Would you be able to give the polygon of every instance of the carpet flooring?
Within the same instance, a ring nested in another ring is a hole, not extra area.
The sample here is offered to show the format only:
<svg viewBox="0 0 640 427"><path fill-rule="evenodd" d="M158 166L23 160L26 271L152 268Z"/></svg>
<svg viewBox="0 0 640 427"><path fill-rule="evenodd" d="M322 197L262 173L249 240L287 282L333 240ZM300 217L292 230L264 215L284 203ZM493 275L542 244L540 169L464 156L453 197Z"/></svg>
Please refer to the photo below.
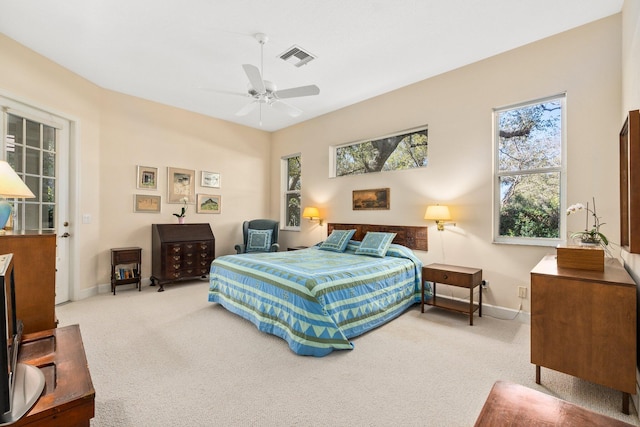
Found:
<svg viewBox="0 0 640 427"><path fill-rule="evenodd" d="M250 323L207 301L207 281L194 281L165 285L165 292L157 293L155 287L144 286L141 291L119 287L116 295L103 294L58 306L56 312L61 326L79 324L96 393L96 414L91 425L96 427L189 426L472 426L494 382L500 380L515 382L635 425L640 425L635 408L631 405L632 415L621 414L621 396L619 392L543 368L541 385L535 384L535 368L529 361L529 325L485 316L474 319L474 326L468 326L468 317L431 307L423 313L415 306L393 321L353 340L355 347L352 351L339 351L322 358L296 356L283 340L260 332Z"/></svg>

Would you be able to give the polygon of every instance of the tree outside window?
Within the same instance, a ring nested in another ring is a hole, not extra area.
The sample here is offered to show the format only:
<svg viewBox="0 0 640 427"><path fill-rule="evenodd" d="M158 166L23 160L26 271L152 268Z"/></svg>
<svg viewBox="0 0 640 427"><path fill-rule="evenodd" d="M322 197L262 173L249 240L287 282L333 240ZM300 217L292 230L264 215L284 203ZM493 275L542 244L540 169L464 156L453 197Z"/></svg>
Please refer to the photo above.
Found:
<svg viewBox="0 0 640 427"><path fill-rule="evenodd" d="M409 168L427 167L428 129L425 127L382 138L375 140L363 141L342 146L335 147L335 176L343 176L385 171L411 169Z"/></svg>
<svg viewBox="0 0 640 427"><path fill-rule="evenodd" d="M284 195L284 219L285 227L296 228L300 227L300 221L301 213L300 209L301 189L301 157L299 154L283 158L283 167L285 188Z"/></svg>
<svg viewBox="0 0 640 427"><path fill-rule="evenodd" d="M561 189L563 165L563 137L564 95L529 104L495 110L497 183L496 192L498 218L496 241L537 239L539 244L550 243L551 239L561 239Z"/></svg>

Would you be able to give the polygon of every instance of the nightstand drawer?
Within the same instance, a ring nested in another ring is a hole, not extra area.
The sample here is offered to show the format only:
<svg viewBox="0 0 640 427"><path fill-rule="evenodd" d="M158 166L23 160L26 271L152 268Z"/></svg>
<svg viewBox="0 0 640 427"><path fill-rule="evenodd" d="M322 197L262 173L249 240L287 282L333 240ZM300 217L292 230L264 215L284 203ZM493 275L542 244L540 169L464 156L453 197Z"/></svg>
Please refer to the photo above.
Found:
<svg viewBox="0 0 640 427"><path fill-rule="evenodd" d="M139 263L141 258L141 248L115 248L111 250L112 260L113 264Z"/></svg>
<svg viewBox="0 0 640 427"><path fill-rule="evenodd" d="M464 267L448 266L444 269L442 265L433 264L423 268L423 280L462 287L472 288L481 284L482 278L482 270Z"/></svg>

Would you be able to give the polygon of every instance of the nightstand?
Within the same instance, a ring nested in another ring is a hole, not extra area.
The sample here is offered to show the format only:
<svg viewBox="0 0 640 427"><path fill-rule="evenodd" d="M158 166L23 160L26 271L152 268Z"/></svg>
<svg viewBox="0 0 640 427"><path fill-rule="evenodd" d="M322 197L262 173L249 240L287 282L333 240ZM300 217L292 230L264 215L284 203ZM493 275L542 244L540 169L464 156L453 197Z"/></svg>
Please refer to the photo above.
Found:
<svg viewBox="0 0 640 427"><path fill-rule="evenodd" d="M469 324L473 326L473 313L478 310L480 318L482 315L482 290L479 291L479 299L478 304L474 303L473 293L475 288L482 285L482 270L480 269L450 265L442 264L431 264L423 267L422 272L422 281L421 312L424 313L424 306L425 304L467 314L469 315ZM469 303L446 297L436 295L436 283L445 284L469 289ZM431 296L425 294L425 281L432 282L433 287Z"/></svg>
<svg viewBox="0 0 640 427"><path fill-rule="evenodd" d="M136 283L139 292L141 289L141 248L137 247L126 247L124 248L115 248L111 249L111 290L114 295L116 294L116 286L119 285Z"/></svg>

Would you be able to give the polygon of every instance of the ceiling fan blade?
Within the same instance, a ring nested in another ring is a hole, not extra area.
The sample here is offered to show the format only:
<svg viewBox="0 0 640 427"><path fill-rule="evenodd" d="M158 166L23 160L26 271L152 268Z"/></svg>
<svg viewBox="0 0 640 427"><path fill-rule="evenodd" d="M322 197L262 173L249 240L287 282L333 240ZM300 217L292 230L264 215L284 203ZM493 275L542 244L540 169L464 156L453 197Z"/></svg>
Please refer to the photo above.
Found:
<svg viewBox="0 0 640 427"><path fill-rule="evenodd" d="M236 116L244 116L251 112L255 107L258 102L257 100L253 100L253 101L249 103L236 112Z"/></svg>
<svg viewBox="0 0 640 427"><path fill-rule="evenodd" d="M276 91L275 94L278 98L282 99L296 97L301 97L306 96L317 95L320 93L320 89L315 85L307 85L309 86L304 86L292 88L281 90Z"/></svg>
<svg viewBox="0 0 640 427"><path fill-rule="evenodd" d="M292 117L297 117L301 115L302 111L296 107L279 100L274 100L271 104L274 108L278 110L287 114Z"/></svg>
<svg viewBox="0 0 640 427"><path fill-rule="evenodd" d="M265 86L260 72L257 67L250 64L243 64L242 66L246 74L251 85L258 93L262 94L266 92Z"/></svg>

